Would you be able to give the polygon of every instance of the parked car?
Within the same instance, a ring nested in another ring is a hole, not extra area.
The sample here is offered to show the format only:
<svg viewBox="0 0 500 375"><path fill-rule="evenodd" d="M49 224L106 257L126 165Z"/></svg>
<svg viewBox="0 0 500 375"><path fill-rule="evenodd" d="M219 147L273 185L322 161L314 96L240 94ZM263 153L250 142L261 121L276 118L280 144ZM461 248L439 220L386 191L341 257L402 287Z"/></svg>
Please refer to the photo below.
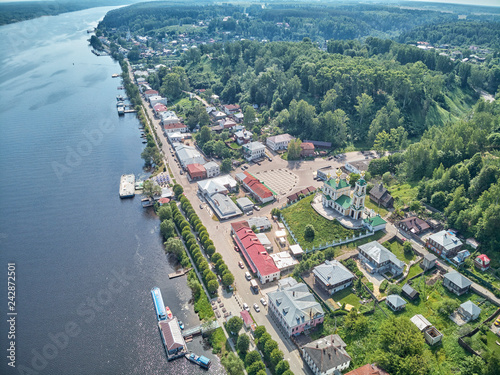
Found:
<svg viewBox="0 0 500 375"><path fill-rule="evenodd" d="M234 250L238 252L239 251L239 247L238 246L234 246Z"/></svg>
<svg viewBox="0 0 500 375"><path fill-rule="evenodd" d="M267 306L267 300L266 302L265 298L261 298L260 301L261 302L263 306Z"/></svg>
<svg viewBox="0 0 500 375"><path fill-rule="evenodd" d="M248 216L253 215L253 211L251 210L246 213L247 215Z"/></svg>
<svg viewBox="0 0 500 375"><path fill-rule="evenodd" d="M238 265L242 270L244 267L244 265L242 261L240 261L239 260Z"/></svg>
<svg viewBox="0 0 500 375"><path fill-rule="evenodd" d="M260 211L261 208L259 206L255 205L254 204L254 209L258 211Z"/></svg>
<svg viewBox="0 0 500 375"><path fill-rule="evenodd" d="M200 209L203 209L203 204L201 204L199 205Z"/></svg>
<svg viewBox="0 0 500 375"><path fill-rule="evenodd" d="M249 271L245 272L245 278L248 280L252 279L251 278L251 276L249 272L247 272Z"/></svg>
<svg viewBox="0 0 500 375"><path fill-rule="evenodd" d="M259 308L258 304L255 303L253 306L256 312L260 312L260 308Z"/></svg>
<svg viewBox="0 0 500 375"><path fill-rule="evenodd" d="M243 303L243 309L247 311L251 310L250 309L249 306L245 303Z"/></svg>

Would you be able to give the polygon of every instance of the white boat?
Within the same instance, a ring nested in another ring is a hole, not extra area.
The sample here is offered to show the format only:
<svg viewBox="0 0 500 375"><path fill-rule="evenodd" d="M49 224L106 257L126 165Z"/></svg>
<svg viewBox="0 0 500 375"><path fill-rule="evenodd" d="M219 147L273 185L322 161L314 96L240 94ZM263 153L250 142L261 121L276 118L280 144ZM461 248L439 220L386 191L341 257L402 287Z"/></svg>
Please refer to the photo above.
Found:
<svg viewBox="0 0 500 375"><path fill-rule="evenodd" d="M135 194L135 176L132 174L126 174L121 176L120 183L120 187L119 192L120 198L126 198L133 197Z"/></svg>

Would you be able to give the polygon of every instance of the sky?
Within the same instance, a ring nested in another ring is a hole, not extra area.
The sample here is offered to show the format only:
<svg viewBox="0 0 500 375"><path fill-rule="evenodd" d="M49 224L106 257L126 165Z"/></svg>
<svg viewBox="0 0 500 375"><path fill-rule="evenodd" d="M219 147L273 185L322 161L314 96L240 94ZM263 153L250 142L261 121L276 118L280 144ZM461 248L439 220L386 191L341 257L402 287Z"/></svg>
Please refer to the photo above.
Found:
<svg viewBox="0 0 500 375"><path fill-rule="evenodd" d="M476 5L480 5L495 6L500 7L500 0L410 0L408 1L429 2L438 2L442 3L461 4ZM34 1L48 1L46 0L0 0L0 4L1 2ZM70 0L60 0L66 2ZM376 2L384 2L382 0ZM152 1L150 0L143 0L146 1ZM53 0L56 1L58 0ZM192 0L195 1L197 0Z"/></svg>

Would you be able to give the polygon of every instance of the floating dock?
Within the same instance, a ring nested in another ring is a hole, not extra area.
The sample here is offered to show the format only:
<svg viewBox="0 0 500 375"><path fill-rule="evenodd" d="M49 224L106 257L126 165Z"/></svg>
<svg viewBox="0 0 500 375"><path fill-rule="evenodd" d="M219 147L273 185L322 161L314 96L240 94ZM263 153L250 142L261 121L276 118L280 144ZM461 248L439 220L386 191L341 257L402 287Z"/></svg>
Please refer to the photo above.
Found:
<svg viewBox="0 0 500 375"><path fill-rule="evenodd" d="M182 276L188 273L192 268L192 267L190 268L177 270L176 272L168 274L169 279L170 279Z"/></svg>
<svg viewBox="0 0 500 375"><path fill-rule="evenodd" d="M121 176L120 183L120 187L119 192L120 198L127 198L134 197L135 193L135 176L132 174L126 174Z"/></svg>

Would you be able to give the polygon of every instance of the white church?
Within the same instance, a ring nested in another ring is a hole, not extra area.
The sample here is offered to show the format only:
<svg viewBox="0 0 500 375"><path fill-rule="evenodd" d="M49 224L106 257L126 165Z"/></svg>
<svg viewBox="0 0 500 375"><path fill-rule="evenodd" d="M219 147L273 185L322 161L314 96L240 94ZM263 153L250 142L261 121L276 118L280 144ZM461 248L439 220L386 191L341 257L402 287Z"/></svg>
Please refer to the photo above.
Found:
<svg viewBox="0 0 500 375"><path fill-rule="evenodd" d="M323 206L332 208L341 214L349 217L355 220L361 220L365 207L366 190L367 184L364 178L364 172L361 173L360 179L356 181L353 192L349 182L350 176L348 175L345 179L341 179L342 171L337 169L335 180L329 175L324 183L322 190L323 194L322 199Z"/></svg>

